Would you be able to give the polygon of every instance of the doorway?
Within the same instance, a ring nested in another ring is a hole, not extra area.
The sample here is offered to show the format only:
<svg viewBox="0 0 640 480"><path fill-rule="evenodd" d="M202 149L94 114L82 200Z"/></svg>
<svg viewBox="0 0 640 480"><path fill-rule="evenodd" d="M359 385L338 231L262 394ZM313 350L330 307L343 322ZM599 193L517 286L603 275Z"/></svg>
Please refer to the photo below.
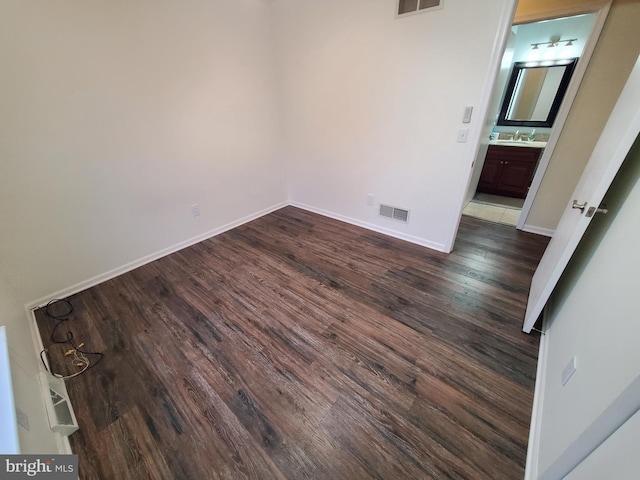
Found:
<svg viewBox="0 0 640 480"><path fill-rule="evenodd" d="M516 227L528 231L525 225L527 214L531 208L543 175L571 104L579 86L585 67L578 69L569 84L564 110L556 111L558 117L548 126L536 126L534 122L524 121L517 125L512 121L505 121L504 113L512 97L507 88L515 65L543 65L575 58L583 58L583 64L588 63L592 49L587 46L595 44L599 31L594 33L598 14L591 13L516 25L512 25L488 111L488 118L492 120L491 140L480 147L462 214ZM550 236L554 231L535 231Z"/></svg>

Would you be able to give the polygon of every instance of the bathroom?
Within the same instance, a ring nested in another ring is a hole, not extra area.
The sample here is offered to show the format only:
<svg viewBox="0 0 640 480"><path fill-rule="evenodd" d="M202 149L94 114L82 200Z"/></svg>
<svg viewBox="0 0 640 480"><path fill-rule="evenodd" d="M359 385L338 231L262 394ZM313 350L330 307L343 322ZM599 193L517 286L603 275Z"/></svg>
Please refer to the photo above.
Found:
<svg viewBox="0 0 640 480"><path fill-rule="evenodd" d="M594 25L595 14L587 14L526 24L514 25L511 31L493 93L489 118L495 120L487 149L481 148L468 197L469 201L462 214L510 225L517 225L536 170L553 129L563 127L554 121L565 92ZM537 87L524 89L532 85Z"/></svg>

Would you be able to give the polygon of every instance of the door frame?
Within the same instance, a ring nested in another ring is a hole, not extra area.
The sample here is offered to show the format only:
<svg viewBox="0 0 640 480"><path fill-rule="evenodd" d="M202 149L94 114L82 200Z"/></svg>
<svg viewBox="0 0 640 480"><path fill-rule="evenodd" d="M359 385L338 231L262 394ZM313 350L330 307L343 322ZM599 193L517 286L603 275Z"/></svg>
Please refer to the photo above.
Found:
<svg viewBox="0 0 640 480"><path fill-rule="evenodd" d="M591 13L595 13L596 17L592 28L577 66L575 70L560 108L546 146L539 160L537 169L525 200L516 228L528 232L552 236L554 232L526 225L526 221L540 188L545 173L553 157L553 154L574 101L577 95L596 46L598 42L611 6L611 0L594 11L579 10L567 16L573 16ZM544 19L534 20L527 20L527 23L533 23Z"/></svg>
<svg viewBox="0 0 640 480"><path fill-rule="evenodd" d="M467 197L476 169L481 169L485 158L478 158L483 142L485 152L489 136L493 123L489 110L494 89L496 85L510 30L514 24L530 23L576 15L595 13L596 19L582 56L589 55L586 62L579 62L565 98L560 108L552 134L541 159L528 196L525 200L527 210L525 215L524 206L516 228L533 233L552 236L553 231L533 228L526 225L526 218L532 206L546 170L551 160L552 154L559 139L565 122L579 88L609 12L613 0L602 0L578 6L547 11L538 15L529 15L523 18L516 18L516 3L508 2L501 16L493 47L493 54L490 59L488 72L479 107L480 126L472 131L469 137L475 148L470 149L472 156L469 160L469 170L458 203L458 214L452 226L443 250L450 253L453 249L462 215L462 211L467 203Z"/></svg>

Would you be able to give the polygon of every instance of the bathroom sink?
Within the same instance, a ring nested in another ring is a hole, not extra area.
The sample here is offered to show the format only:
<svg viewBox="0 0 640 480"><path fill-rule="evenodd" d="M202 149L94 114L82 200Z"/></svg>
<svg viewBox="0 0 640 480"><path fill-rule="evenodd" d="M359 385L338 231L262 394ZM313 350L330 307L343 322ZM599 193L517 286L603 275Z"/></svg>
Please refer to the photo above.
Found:
<svg viewBox="0 0 640 480"><path fill-rule="evenodd" d="M502 140L498 139L498 140L489 141L491 145L516 146L522 147L537 148L545 148L548 142L536 141L526 141L506 140Z"/></svg>

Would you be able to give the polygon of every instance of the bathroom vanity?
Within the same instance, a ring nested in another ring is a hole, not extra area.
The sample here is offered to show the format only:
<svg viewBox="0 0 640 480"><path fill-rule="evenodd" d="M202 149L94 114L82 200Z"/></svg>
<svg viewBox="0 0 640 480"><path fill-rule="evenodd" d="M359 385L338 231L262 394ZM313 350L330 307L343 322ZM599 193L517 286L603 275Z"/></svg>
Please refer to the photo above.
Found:
<svg viewBox="0 0 640 480"><path fill-rule="evenodd" d="M503 141L497 140L489 145L487 153L477 189L477 192L520 198L525 198L534 175L542 151L546 143L542 142L529 142Z"/></svg>

